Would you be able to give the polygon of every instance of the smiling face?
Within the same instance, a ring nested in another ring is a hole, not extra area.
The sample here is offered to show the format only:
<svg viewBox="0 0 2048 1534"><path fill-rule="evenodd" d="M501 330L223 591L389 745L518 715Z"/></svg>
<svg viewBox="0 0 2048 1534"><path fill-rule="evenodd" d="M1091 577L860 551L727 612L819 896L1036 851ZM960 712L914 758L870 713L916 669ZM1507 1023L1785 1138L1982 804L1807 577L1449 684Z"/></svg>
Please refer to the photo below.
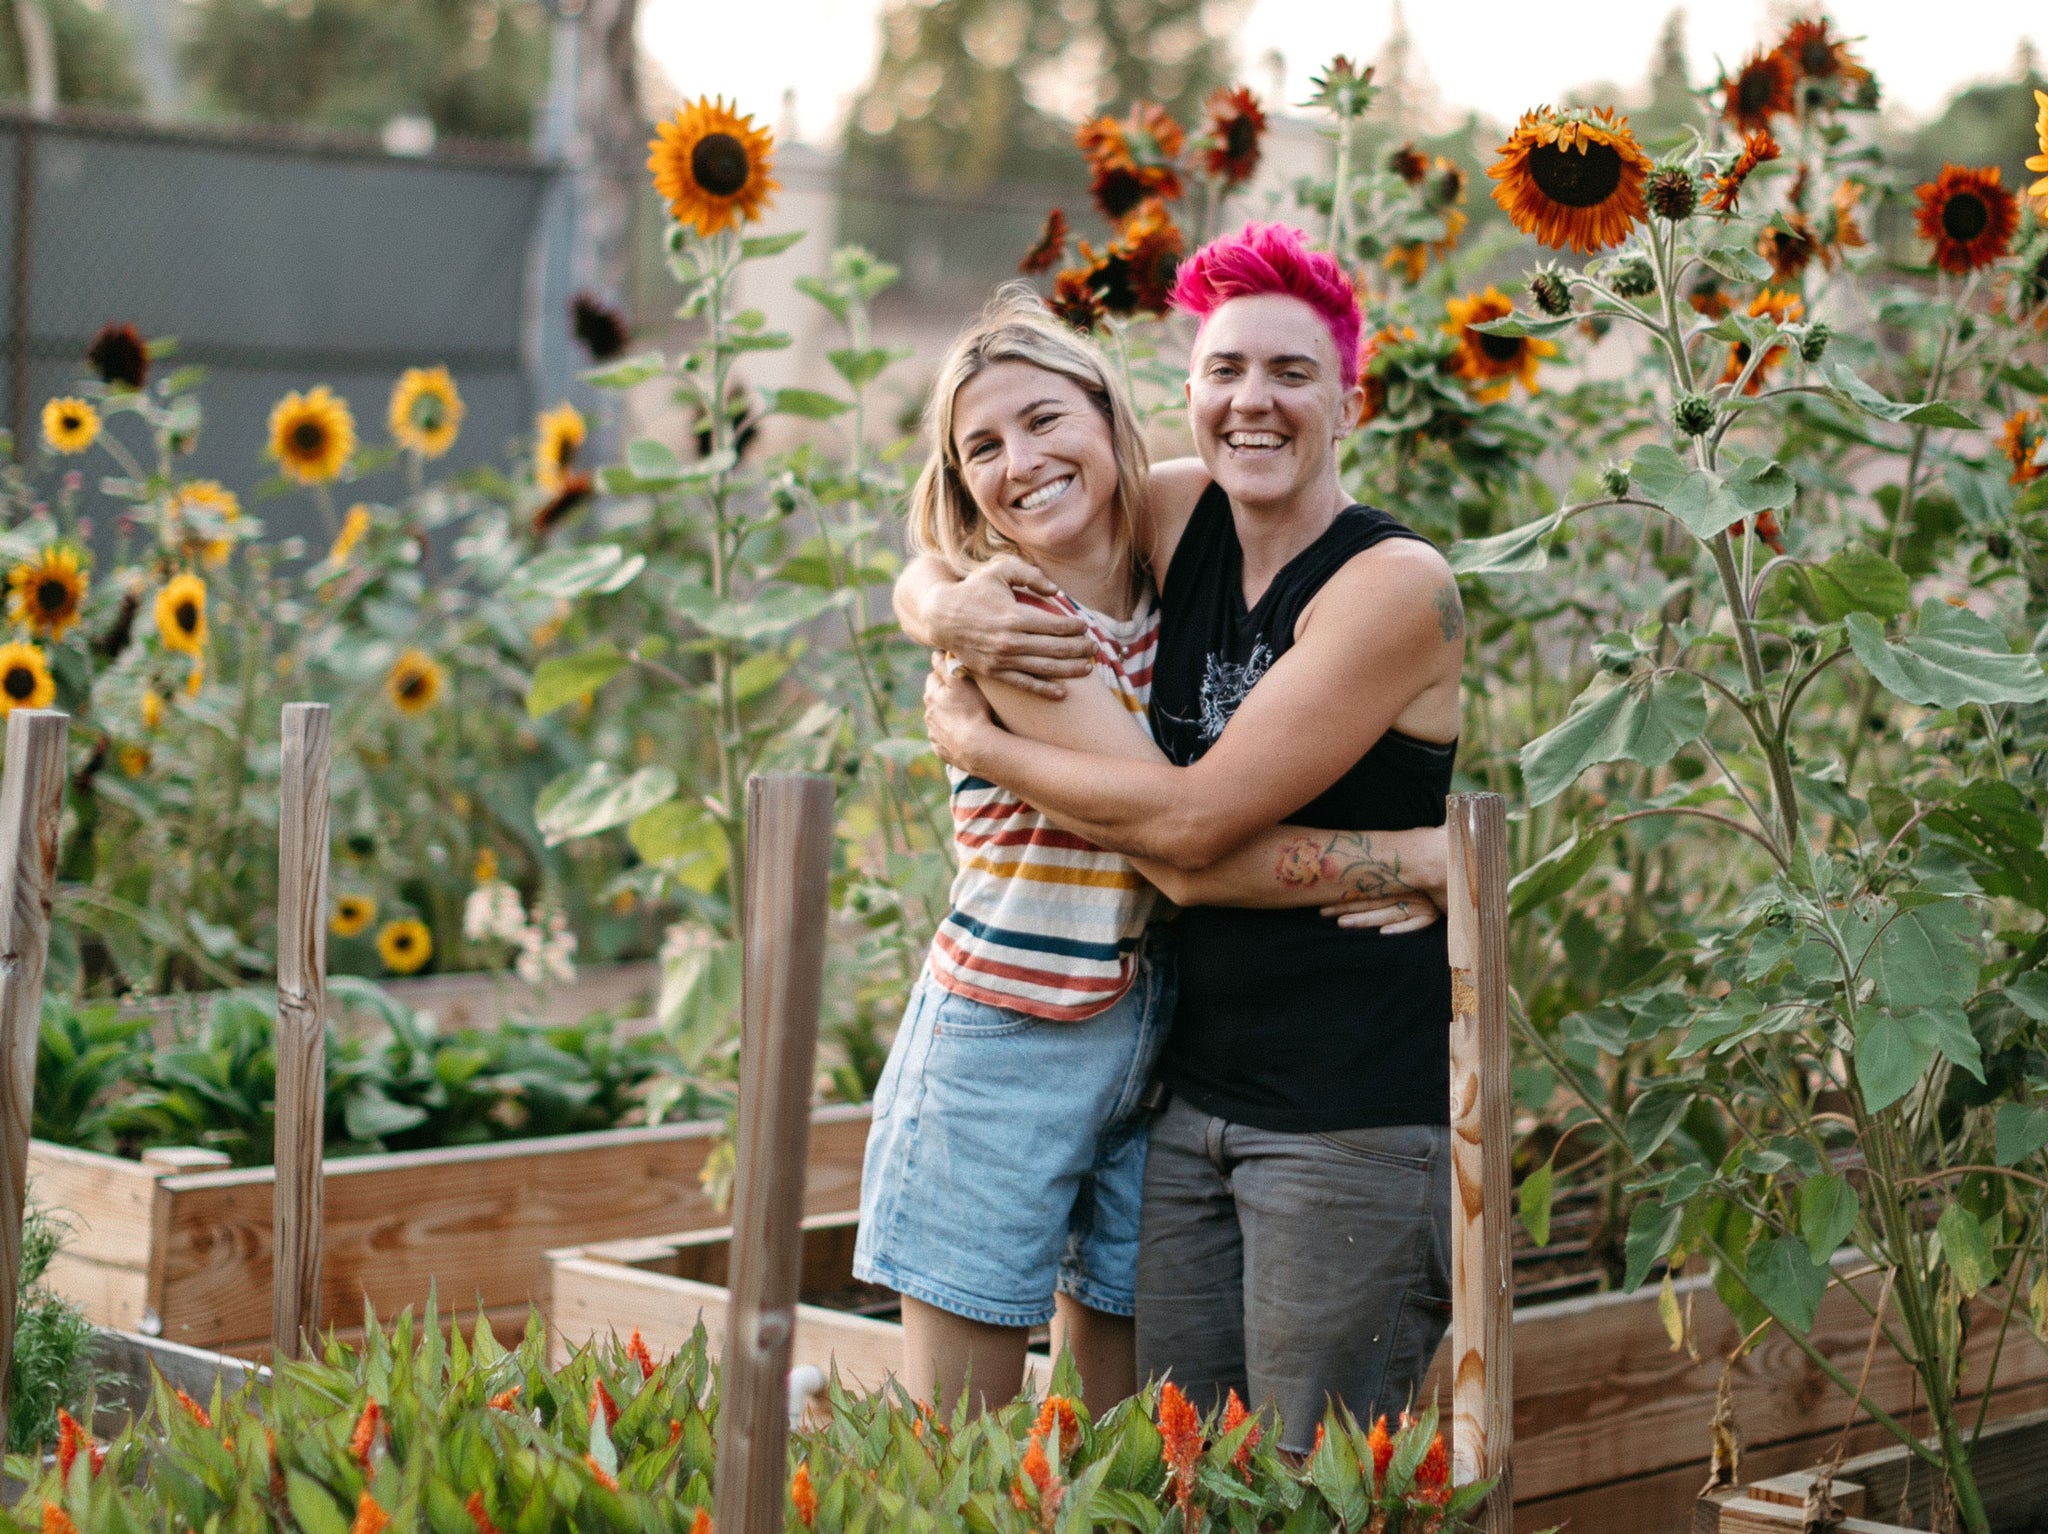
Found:
<svg viewBox="0 0 2048 1534"><path fill-rule="evenodd" d="M1211 475L1237 505L1288 506L1322 494L1341 494L1337 484L1337 447L1356 425L1363 391L1342 384L1335 344L1318 314L1303 301L1275 293L1231 299L1212 312L1196 340L1187 388L1190 422L1199 453Z"/></svg>
<svg viewBox="0 0 2048 1534"><path fill-rule="evenodd" d="M1118 482L1109 420L1078 383L1062 374L1013 360L986 367L960 389L954 402L953 439L963 481L981 514L1028 558L1065 565L1080 559L1111 536L1109 513Z"/></svg>

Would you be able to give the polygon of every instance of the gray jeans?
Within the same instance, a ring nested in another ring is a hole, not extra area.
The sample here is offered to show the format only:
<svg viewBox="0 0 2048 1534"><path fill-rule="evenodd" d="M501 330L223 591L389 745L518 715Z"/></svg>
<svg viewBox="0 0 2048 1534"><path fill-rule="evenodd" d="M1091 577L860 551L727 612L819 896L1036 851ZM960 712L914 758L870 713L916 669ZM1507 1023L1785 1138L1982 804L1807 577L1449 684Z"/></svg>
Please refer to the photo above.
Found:
<svg viewBox="0 0 2048 1534"><path fill-rule="evenodd" d="M1279 1415L1279 1446L1306 1453L1330 1398L1345 1404L1363 1421L1406 1408L1426 1373L1449 1321L1450 1132L1443 1126L1413 1125L1319 1133L1277 1133L1215 1118L1174 1097L1153 1124L1144 1195L1137 1289L1137 1343L1140 1378L1170 1375L1200 1411L1221 1403L1232 1388L1251 1406L1270 1403Z"/></svg>

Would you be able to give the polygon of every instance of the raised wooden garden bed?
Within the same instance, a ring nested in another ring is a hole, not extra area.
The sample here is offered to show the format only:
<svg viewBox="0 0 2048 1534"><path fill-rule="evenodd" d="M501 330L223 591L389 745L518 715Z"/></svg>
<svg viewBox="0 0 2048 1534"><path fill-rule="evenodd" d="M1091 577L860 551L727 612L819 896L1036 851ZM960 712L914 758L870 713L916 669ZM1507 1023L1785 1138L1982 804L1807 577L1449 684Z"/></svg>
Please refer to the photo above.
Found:
<svg viewBox="0 0 2048 1534"><path fill-rule="evenodd" d="M1700 1359L1672 1349L1651 1291L1519 1304L1514 1319L1516 1529L1529 1533L1567 1523L1573 1534L1685 1534L1708 1469L1708 1434L1722 1362L1739 1341L1736 1324L1701 1277L1677 1285L1680 1305L1692 1304ZM725 1231L704 1231L654 1240L585 1244L549 1254L546 1308L556 1356L593 1337L637 1329L656 1350L680 1347L701 1317L717 1346L723 1336ZM1768 1476L1809 1466L1831 1449L1846 1411L1846 1399L1793 1344L1773 1333L1734 1370L1734 1410L1745 1440L1744 1475ZM793 1362L838 1367L843 1378L870 1388L901 1365L901 1331L893 1322L849 1311L852 1215L807 1222L804 1278ZM2015 1338L2000 1362L1994 1416L2048 1403L2048 1352ZM1868 1313L1837 1289L1825 1301L1813 1338L1821 1352L1850 1374L1859 1372L1869 1333ZM1870 1396L1880 1407L1903 1415L1911 1406L1911 1377L1897 1360L1880 1353L1871 1370ZM1973 1334L1970 1369L1980 1379L1994 1344L1995 1312L1986 1307ZM1422 1394L1449 1403L1446 1348ZM1851 1436L1859 1451L1886 1440L1866 1422Z"/></svg>
<svg viewBox="0 0 2048 1534"><path fill-rule="evenodd" d="M433 1288L444 1312L481 1310L516 1333L542 1286L545 1252L568 1243L714 1225L724 1218L699 1179L724 1125L701 1122L458 1148L328 1160L324 1166L323 1318L345 1333L360 1325L366 1300L381 1316L424 1306ZM66 1217L73 1228L47 1279L99 1325L154 1335L193 1346L252 1356L266 1355L271 1332L273 1169L196 1170L173 1152L139 1162L32 1141L28 1170L36 1201ZM844 1208L856 1201L868 1118L865 1106L819 1108L813 1118L806 1198L810 1213Z"/></svg>

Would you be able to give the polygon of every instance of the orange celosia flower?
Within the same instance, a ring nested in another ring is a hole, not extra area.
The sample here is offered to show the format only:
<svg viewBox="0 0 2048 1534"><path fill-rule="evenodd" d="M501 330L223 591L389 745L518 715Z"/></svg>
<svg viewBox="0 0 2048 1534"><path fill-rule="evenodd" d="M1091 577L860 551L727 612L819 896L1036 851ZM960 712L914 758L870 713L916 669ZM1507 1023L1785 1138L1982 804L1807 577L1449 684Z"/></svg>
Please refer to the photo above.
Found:
<svg viewBox="0 0 2048 1534"><path fill-rule="evenodd" d="M1448 1455L1440 1432L1433 1436L1431 1444L1417 1468L1414 1484L1418 1489L1426 1492L1442 1490L1449 1487L1450 1473Z"/></svg>
<svg viewBox="0 0 2048 1534"><path fill-rule="evenodd" d="M640 1330L636 1327L632 1332L626 1350L629 1357L640 1367L643 1379L651 1378L656 1369L655 1363L641 1336Z"/></svg>
<svg viewBox="0 0 2048 1534"><path fill-rule="evenodd" d="M349 1446L350 1455L359 1465L367 1469L378 1437L381 1421L381 1409L375 1398L370 1398L352 1430Z"/></svg>
<svg viewBox="0 0 2048 1534"><path fill-rule="evenodd" d="M707 1510L700 1507L694 1511L691 1527L691 1534L713 1534L713 1522Z"/></svg>
<svg viewBox="0 0 2048 1534"><path fill-rule="evenodd" d="M64 1509L56 1504L46 1500L42 1506L41 1526L42 1534L78 1534L75 1523Z"/></svg>
<svg viewBox="0 0 2048 1534"><path fill-rule="evenodd" d="M1759 165L1779 158L1782 150L1769 128L1765 127L1746 134L1741 153L1728 172L1718 177L1704 199L1705 207L1712 212L1727 213L1737 211L1740 193L1748 177Z"/></svg>
<svg viewBox="0 0 2048 1534"><path fill-rule="evenodd" d="M88 1436L68 1411L61 1407L58 1411L59 1434L57 1456L60 1478L67 1481L77 1458L81 1442Z"/></svg>
<svg viewBox="0 0 2048 1534"><path fill-rule="evenodd" d="M466 1510L476 1527L479 1534L501 1534L488 1515L482 1491L472 1491L465 1505Z"/></svg>
<svg viewBox="0 0 2048 1534"><path fill-rule="evenodd" d="M213 1423L208 1412L182 1388L178 1388L175 1393L179 1403L199 1426L212 1429Z"/></svg>
<svg viewBox="0 0 2048 1534"><path fill-rule="evenodd" d="M1063 1458L1078 1445L1080 1434L1078 1415L1071 1400L1065 1396L1049 1395L1042 1404L1032 1430L1033 1436L1050 1437L1057 1425L1058 1441Z"/></svg>
<svg viewBox="0 0 2048 1534"><path fill-rule="evenodd" d="M595 1425L601 1413L607 1433L616 1424L620 1409L601 1378L594 1382L593 1393L589 1409L589 1420Z"/></svg>
<svg viewBox="0 0 2048 1534"><path fill-rule="evenodd" d="M360 1494L355 1516L349 1534L380 1534L391 1522L390 1514L365 1490Z"/></svg>
<svg viewBox="0 0 2048 1534"><path fill-rule="evenodd" d="M1226 1437L1245 1423L1251 1416L1232 1387L1228 1394L1221 1426ZM1261 1437L1262 1429L1254 1424L1233 1456L1233 1464L1240 1474L1249 1477L1251 1456Z"/></svg>
<svg viewBox="0 0 2048 1534"><path fill-rule="evenodd" d="M269 1474L268 1489L273 1499L284 1499L288 1494L288 1487L285 1475L278 1459L274 1432L266 1426L265 1435Z"/></svg>
<svg viewBox="0 0 2048 1534"><path fill-rule="evenodd" d="M1376 1486L1383 1480L1394 1453L1394 1442L1387 1426L1386 1418L1382 1414L1374 1423L1368 1433L1367 1442L1372 1461L1374 1481Z"/></svg>
<svg viewBox="0 0 2048 1534"><path fill-rule="evenodd" d="M797 1467L792 1478L790 1490L791 1499L799 1521L807 1528L813 1526L817 1512L818 1496L808 1469L808 1461L801 1461Z"/></svg>
<svg viewBox="0 0 2048 1534"><path fill-rule="evenodd" d="M2035 461L2043 436L2042 418L2036 411L2021 409L2007 420L2001 435L2001 448L2012 467L2010 483L2014 485L2025 484L2039 477L2044 471L2044 466Z"/></svg>
<svg viewBox="0 0 2048 1534"><path fill-rule="evenodd" d="M514 1410L517 1398L521 1391L521 1385L516 1383L507 1389L490 1397L487 1403L488 1409L507 1411Z"/></svg>
<svg viewBox="0 0 2048 1534"><path fill-rule="evenodd" d="M594 1454L586 1453L585 1457L586 1465L600 1485L609 1491L616 1493L620 1489L618 1480L597 1461Z"/></svg>
<svg viewBox="0 0 2048 1534"><path fill-rule="evenodd" d="M1157 1409L1157 1424L1162 1435L1164 1456L1175 1483L1177 1500L1183 1512L1184 1524L1192 1528L1192 1501L1197 1463L1203 1447L1200 1419L1192 1405L1174 1383L1169 1381L1161 1387Z"/></svg>
<svg viewBox="0 0 2048 1534"><path fill-rule="evenodd" d="M683 1428L679 1419L671 1418L669 1425L669 1442L671 1446L679 1441L682 1435Z"/></svg>
<svg viewBox="0 0 2048 1534"><path fill-rule="evenodd" d="M1325 1439L1325 1424L1318 1422L1312 1445L1311 1455L1322 1449Z"/></svg>
<svg viewBox="0 0 2048 1534"><path fill-rule="evenodd" d="M1042 1528L1050 1528L1064 1493L1058 1474L1047 1456L1041 1436L1035 1430L1030 1436L1021 1464L1018 1483L1013 1489L1013 1502L1022 1507L1029 1505L1023 1493L1023 1485L1028 1482L1036 1492L1039 1522Z"/></svg>

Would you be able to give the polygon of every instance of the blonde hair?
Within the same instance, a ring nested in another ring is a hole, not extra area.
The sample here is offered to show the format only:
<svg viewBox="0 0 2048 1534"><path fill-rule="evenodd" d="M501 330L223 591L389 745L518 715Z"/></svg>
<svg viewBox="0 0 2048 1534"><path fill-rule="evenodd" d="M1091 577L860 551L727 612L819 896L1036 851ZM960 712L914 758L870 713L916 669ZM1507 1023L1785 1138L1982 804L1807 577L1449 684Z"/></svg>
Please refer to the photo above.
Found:
<svg viewBox="0 0 2048 1534"><path fill-rule="evenodd" d="M934 445L911 495L907 533L913 551L934 556L962 577L1000 553L1020 552L982 514L963 478L954 435L954 408L960 389L988 368L1002 362L1021 362L1072 381L1091 399L1108 424L1118 474L1110 509L1114 550L1129 569L1134 589L1143 572L1141 521L1145 513L1149 456L1133 410L1096 348L1051 315L1034 291L1021 282L1003 287L979 319L958 336L941 362L926 413L925 428Z"/></svg>

